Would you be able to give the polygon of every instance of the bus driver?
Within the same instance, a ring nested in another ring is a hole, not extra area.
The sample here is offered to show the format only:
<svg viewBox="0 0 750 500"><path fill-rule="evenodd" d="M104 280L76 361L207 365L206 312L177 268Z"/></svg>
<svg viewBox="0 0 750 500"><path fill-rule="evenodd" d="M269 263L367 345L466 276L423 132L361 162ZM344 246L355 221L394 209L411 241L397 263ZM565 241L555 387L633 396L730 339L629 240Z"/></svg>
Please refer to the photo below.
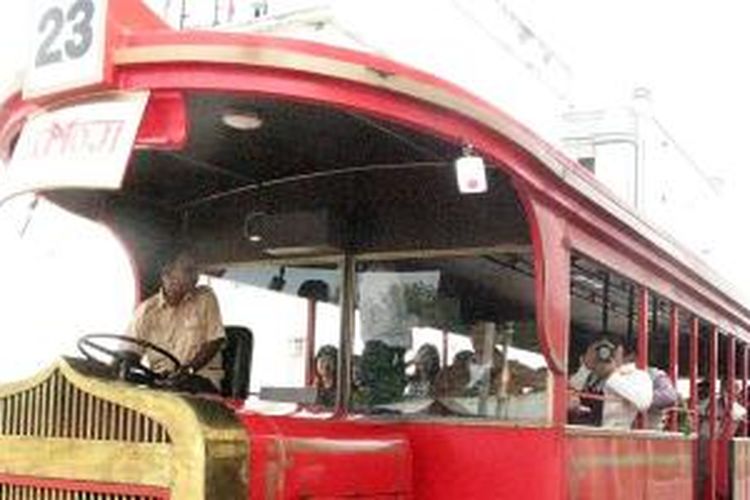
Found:
<svg viewBox="0 0 750 500"><path fill-rule="evenodd" d="M217 357L225 336L217 299L212 290L204 286L197 286L198 274L194 258L185 250L173 254L161 270L161 289L154 295L142 302L137 308L127 331L127 335L148 341L171 352L180 362L182 366L177 372L166 373L173 366L165 357L151 350L146 354L151 370L167 376L167 384L177 389L195 392L216 392L216 385L221 378L218 374L207 378L207 365Z"/></svg>

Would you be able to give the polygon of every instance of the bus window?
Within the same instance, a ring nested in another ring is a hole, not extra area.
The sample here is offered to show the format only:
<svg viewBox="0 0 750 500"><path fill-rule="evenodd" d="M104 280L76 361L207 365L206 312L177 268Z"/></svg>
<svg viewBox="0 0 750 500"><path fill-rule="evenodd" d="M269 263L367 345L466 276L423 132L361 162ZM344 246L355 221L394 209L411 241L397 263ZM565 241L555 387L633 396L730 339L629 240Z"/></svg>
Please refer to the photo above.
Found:
<svg viewBox="0 0 750 500"><path fill-rule="evenodd" d="M284 265L278 264L234 265L203 276L202 281L213 289L217 296L225 325L247 329L253 337L253 350L250 362L250 397L246 404L250 408L271 412L294 411L299 403L310 403L309 407L319 411L332 410L336 387L328 384L313 395L317 401L306 401L303 389L314 385L323 374L315 374L312 360L308 359L308 353L328 355L331 347L335 358L339 340L340 316L340 267L334 262L314 265ZM289 400L277 396L286 389ZM325 380L337 380L333 372L333 377Z"/></svg>
<svg viewBox="0 0 750 500"><path fill-rule="evenodd" d="M571 262L571 315L569 363L569 383L570 389L568 422L572 424L602 426L624 429L629 429L635 424L638 411L646 411L651 403L653 392L652 383L646 371L636 370L635 363L638 357L639 338L646 332L641 332L641 302L644 290L633 282L609 269L581 255L573 255ZM615 382L627 385L628 391L618 391ZM624 398L625 392L630 397Z"/></svg>
<svg viewBox="0 0 750 500"><path fill-rule="evenodd" d="M460 417L481 417L505 420L546 422L548 413L548 370L537 339L534 318L533 275L528 272L530 255L484 252L480 254L448 255L444 257L360 260L357 264L357 303L354 350L355 366L351 406L353 411L371 414L434 415Z"/></svg>

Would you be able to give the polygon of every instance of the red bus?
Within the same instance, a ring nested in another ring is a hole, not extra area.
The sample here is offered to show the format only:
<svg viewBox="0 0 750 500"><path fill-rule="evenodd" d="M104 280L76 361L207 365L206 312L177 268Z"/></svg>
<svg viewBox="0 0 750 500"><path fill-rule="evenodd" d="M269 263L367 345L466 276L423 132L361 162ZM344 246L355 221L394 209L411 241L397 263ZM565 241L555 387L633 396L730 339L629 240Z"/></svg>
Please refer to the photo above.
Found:
<svg viewBox="0 0 750 500"><path fill-rule="evenodd" d="M216 292L227 333L220 384L222 397L177 393L120 379L90 360L67 356L30 378L0 387L0 498L262 499L283 498L581 498L748 498L750 471L747 422L727 426L728 408L747 405L750 313L731 290L698 260L629 210L583 169L496 108L443 80L377 56L314 43L246 34L171 30L139 2L129 1L50 1L34 20L38 37L24 87L4 101L0 110L0 154L9 162L0 180L1 216L31 198L31 222L40 206L102 224L126 250L140 298L156 292L160 259L186 240L201 265L201 281ZM637 343L637 366L663 368L677 388L685 387L682 403L668 410L664 424L648 429L645 417L624 429L569 424L570 378L589 342L604 332ZM497 353L498 379L473 391L460 392L481 378L467 361L483 349ZM327 401L313 385L319 352L334 353L335 383ZM62 297L25 303L20 293L9 305L27 316L48 314ZM83 282L101 266L82 241L80 267L68 271ZM426 350L438 359L426 386L416 366ZM71 302L75 319L96 313L89 299ZM69 244L51 224L43 227L57 247Z"/></svg>

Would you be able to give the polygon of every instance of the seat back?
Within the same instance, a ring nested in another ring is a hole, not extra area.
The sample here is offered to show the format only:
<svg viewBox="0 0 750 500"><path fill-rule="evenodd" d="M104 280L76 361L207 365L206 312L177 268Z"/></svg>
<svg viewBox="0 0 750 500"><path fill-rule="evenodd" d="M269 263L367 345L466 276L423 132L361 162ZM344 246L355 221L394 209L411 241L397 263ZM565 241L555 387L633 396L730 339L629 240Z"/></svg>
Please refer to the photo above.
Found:
<svg viewBox="0 0 750 500"><path fill-rule="evenodd" d="M224 397L236 399L244 399L248 396L250 383L250 374L254 343L253 334L248 328L241 326L225 326L226 340L222 352L222 363L224 371L224 377L221 383L221 393Z"/></svg>

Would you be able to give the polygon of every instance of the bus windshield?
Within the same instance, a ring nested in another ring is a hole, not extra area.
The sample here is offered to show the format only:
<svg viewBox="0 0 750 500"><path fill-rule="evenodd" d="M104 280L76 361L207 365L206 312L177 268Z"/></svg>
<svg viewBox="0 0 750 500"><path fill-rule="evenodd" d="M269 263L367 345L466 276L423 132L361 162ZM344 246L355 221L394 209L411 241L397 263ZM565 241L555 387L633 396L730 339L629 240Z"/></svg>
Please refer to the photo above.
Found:
<svg viewBox="0 0 750 500"><path fill-rule="evenodd" d="M27 377L50 364L62 354L74 354L77 337L90 332L120 333L129 319L136 297L134 275L127 254L117 239L106 227L71 213L39 196L28 194L8 199L0 208L0 301L5 304L0 315L0 330L3 334L4 347L0 352L0 381L4 382Z"/></svg>
<svg viewBox="0 0 750 500"><path fill-rule="evenodd" d="M188 93L184 96L189 125L187 143L178 150L134 149L120 190L70 189L47 192L47 198L21 198L6 207L4 229L15 242L2 262L20 276L4 284L8 294L25 287L19 310L5 320L32 342L39 342L49 329L57 331L56 344L44 341L51 353L68 352L71 340L88 333L125 333L137 295L161 305L166 262L185 246L191 255L204 303L213 302L212 343L225 333L221 352L201 372L224 396L243 401L249 410L286 413L445 416L548 422L549 413L549 374L537 335L533 256L525 213L503 166L487 159L485 189L466 193L457 180L456 160L474 153L471 147L398 123L327 105L239 95ZM226 124L228 109L262 117L262 124L251 130L240 130ZM36 296L32 283L43 283L50 314L29 320ZM170 339L189 329L187 319L166 330Z"/></svg>

